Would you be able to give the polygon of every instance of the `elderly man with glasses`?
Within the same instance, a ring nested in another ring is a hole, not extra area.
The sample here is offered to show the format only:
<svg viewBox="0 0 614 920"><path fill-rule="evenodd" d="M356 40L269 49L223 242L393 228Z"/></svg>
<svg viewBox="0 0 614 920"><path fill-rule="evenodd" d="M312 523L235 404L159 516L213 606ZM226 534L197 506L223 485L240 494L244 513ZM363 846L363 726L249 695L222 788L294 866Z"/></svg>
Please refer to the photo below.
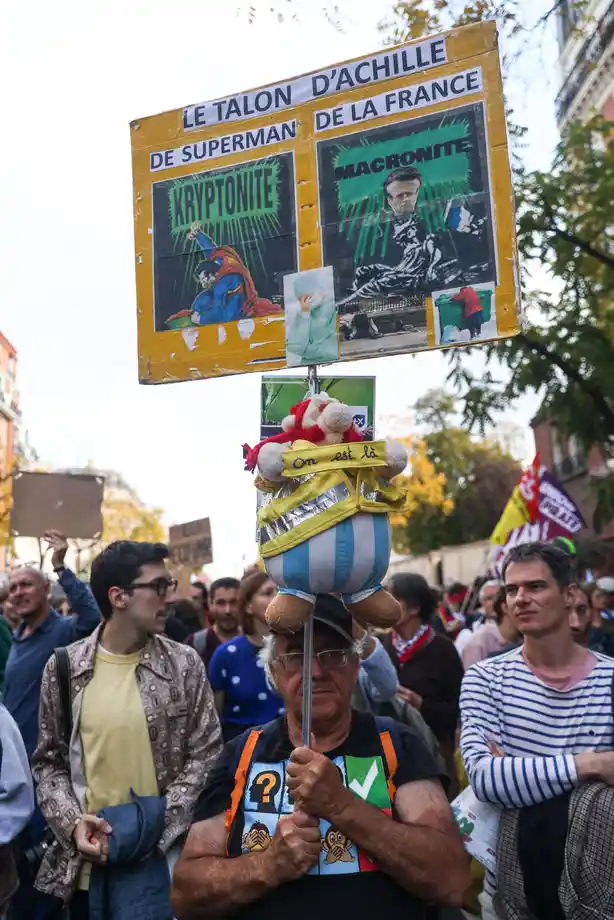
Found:
<svg viewBox="0 0 614 920"><path fill-rule="evenodd" d="M90 584L104 622L90 637L69 646L66 672L56 657L49 659L43 677L39 723L39 742L33 760L39 804L56 838L45 854L37 879L36 888L69 904L70 920L100 917L170 916L170 876L163 856L189 827L196 799L221 748L221 734L212 694L201 659L193 649L165 638L166 600L177 586L166 568L167 549L164 545L121 541L112 544L93 561Z"/></svg>
<svg viewBox="0 0 614 920"><path fill-rule="evenodd" d="M312 740L309 749L301 744L303 665L303 634L271 634L263 650L262 661L287 710L285 715L258 729L252 729L227 744L199 798L192 828L174 874L172 902L176 917L182 920L219 916L252 920L346 916L356 920L371 919L384 909L389 920L423 918L428 904L460 905L469 882L468 863L446 799L439 769L419 737L407 726L351 710L350 701L359 673L359 651L352 637L352 618L340 600L330 595L319 595L315 604L312 718Z"/></svg>

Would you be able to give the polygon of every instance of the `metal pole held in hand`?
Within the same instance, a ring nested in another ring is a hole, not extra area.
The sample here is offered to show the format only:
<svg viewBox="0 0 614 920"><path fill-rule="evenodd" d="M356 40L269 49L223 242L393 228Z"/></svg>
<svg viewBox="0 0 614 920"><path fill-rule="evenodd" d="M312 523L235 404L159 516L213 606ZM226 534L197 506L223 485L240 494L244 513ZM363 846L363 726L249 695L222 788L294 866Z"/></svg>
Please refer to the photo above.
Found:
<svg viewBox="0 0 614 920"><path fill-rule="evenodd" d="M303 655L303 679L302 683L303 691L302 714L302 744L309 748L311 741L312 705L312 677L313 655L313 613L310 614L304 626ZM317 374L317 366L311 364L308 369L309 396L315 396L319 391L319 382Z"/></svg>
<svg viewBox="0 0 614 920"><path fill-rule="evenodd" d="M302 685L303 689L302 712L302 744L309 748L311 741L311 730L312 714L311 710L312 698L312 676L313 654L313 613L310 614L304 626L303 657L303 676Z"/></svg>

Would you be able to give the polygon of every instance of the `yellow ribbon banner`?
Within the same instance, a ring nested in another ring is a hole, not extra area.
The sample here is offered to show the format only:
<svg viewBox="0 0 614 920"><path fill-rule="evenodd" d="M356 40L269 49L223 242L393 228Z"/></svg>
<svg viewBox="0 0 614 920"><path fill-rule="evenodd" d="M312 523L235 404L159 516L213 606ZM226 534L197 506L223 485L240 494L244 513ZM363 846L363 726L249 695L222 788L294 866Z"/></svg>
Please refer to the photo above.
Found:
<svg viewBox="0 0 614 920"><path fill-rule="evenodd" d="M286 452L283 457L284 464L283 477L294 478L334 470L348 470L364 468L383 467L387 465L386 454L386 444L383 440L376 442L364 442L334 445L327 445L315 447L311 446L305 447L301 442Z"/></svg>

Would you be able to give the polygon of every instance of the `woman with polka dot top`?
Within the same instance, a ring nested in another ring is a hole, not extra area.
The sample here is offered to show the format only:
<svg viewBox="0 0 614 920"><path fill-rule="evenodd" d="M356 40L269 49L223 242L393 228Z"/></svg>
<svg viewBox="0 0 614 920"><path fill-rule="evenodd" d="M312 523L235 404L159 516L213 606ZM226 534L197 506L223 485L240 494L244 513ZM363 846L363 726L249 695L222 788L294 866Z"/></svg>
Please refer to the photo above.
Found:
<svg viewBox="0 0 614 920"><path fill-rule="evenodd" d="M224 741L229 741L250 727L267 723L284 712L282 699L267 686L265 672L257 656L269 629L265 617L266 608L277 593L277 586L265 573L259 572L242 580L238 606L238 612L244 634L216 648L209 665L208 673L222 724Z"/></svg>

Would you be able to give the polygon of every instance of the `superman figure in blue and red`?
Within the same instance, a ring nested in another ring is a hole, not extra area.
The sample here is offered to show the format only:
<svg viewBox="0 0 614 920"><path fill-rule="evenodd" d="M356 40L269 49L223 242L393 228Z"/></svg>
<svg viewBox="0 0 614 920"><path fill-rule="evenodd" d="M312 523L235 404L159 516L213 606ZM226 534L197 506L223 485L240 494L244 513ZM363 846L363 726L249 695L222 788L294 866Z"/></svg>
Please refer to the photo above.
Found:
<svg viewBox="0 0 614 920"><path fill-rule="evenodd" d="M352 616L339 598L321 593L314 604L311 746L302 745L303 633L271 632L260 655L268 678L283 700L285 714L230 741L208 777L197 802L193 824L173 876L172 906L175 917L181 920L214 914L232 920L368 920L384 914L388 920L424 920L429 905L460 906L470 881L468 859L447 802L440 769L420 736L405 724L351 709L351 701L359 672L360 652L353 638Z"/></svg>
<svg viewBox="0 0 614 920"><path fill-rule="evenodd" d="M227 323L246 318L272 315L281 313L281 308L270 300L258 296L251 273L236 250L229 246L219 246L204 232L199 224L195 222L187 235L189 241L195 240L200 247L205 258L197 264L194 276L201 289L194 300L190 309L192 322L196 325L202 325Z"/></svg>

